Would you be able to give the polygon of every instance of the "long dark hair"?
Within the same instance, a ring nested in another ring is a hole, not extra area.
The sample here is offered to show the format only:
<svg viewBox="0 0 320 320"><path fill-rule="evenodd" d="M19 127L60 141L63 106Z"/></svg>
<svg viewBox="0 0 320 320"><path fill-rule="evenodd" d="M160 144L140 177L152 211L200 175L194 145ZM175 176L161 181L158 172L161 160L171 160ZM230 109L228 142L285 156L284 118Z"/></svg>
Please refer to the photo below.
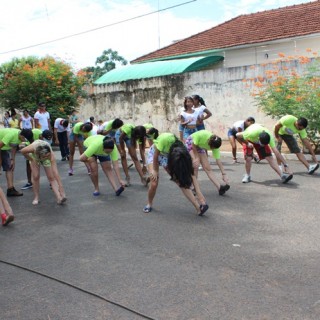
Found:
<svg viewBox="0 0 320 320"><path fill-rule="evenodd" d="M200 96L198 95L194 95L192 96L194 100L198 100L202 106L203 105L206 106L204 99Z"/></svg>
<svg viewBox="0 0 320 320"><path fill-rule="evenodd" d="M184 103L184 110L186 111L188 107L187 106L187 100L192 100L193 104L194 102L194 100L192 96L187 96L186 98L185 96Z"/></svg>
<svg viewBox="0 0 320 320"><path fill-rule="evenodd" d="M146 132L146 128L143 126L137 126L133 128L131 134L131 142L134 147L136 146L136 142L139 140L140 142L141 140L142 146L143 149L145 146L145 139L143 139L147 136Z"/></svg>
<svg viewBox="0 0 320 320"><path fill-rule="evenodd" d="M191 156L182 142L177 138L170 148L168 156L168 163L167 170L172 180L176 182L181 188L186 188L186 189L190 188L193 182L192 180L192 176L194 173Z"/></svg>
<svg viewBox="0 0 320 320"><path fill-rule="evenodd" d="M149 129L148 134L147 133L148 138L157 139L159 135L159 131L155 128L153 127Z"/></svg>

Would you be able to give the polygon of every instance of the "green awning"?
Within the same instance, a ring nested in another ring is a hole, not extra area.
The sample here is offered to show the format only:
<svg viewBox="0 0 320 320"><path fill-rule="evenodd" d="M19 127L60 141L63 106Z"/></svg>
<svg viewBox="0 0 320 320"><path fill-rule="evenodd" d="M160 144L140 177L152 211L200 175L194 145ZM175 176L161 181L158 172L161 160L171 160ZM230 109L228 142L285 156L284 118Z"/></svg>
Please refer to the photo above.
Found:
<svg viewBox="0 0 320 320"><path fill-rule="evenodd" d="M175 74L179 74L187 72L196 71L204 68L219 62L225 59L221 56L208 56L204 57L196 57L185 59L180 59L163 61L159 61L143 63L131 65L116 69L112 70L101 77L94 82L95 85L120 82L130 80L134 80L141 79L164 76Z"/></svg>

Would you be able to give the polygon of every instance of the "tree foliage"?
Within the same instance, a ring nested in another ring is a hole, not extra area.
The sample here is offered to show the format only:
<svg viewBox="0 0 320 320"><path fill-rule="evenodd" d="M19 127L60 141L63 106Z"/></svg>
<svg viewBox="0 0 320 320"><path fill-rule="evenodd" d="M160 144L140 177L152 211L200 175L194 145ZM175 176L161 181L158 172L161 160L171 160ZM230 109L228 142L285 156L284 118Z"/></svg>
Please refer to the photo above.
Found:
<svg viewBox="0 0 320 320"><path fill-rule="evenodd" d="M33 112L37 109L38 102L45 102L48 110L52 118L63 117L71 113L71 110L78 106L85 93L82 88L85 81L84 77L80 74L75 74L70 66L64 62L48 56L44 58L29 57L23 58L14 58L9 62L5 63L0 66L0 107L7 109L13 108L22 109L27 109Z"/></svg>
<svg viewBox="0 0 320 320"><path fill-rule="evenodd" d="M320 61L316 52L313 52L313 58L302 56L286 57L283 53L278 53L281 59L275 63L271 69L265 71L264 76L258 76L255 80L255 91L254 93L255 99L260 109L273 118L280 118L285 115L290 114L298 117L305 117L308 121L308 128L307 126L308 135L316 150L320 147L320 137L319 133L320 127ZM293 60L297 64L306 64L305 71L301 73L297 72L296 68L289 66ZM309 48L307 51L312 52Z"/></svg>
<svg viewBox="0 0 320 320"><path fill-rule="evenodd" d="M93 67L87 67L83 69L82 70L82 71L85 75L87 79L90 84L92 83L106 73L116 68L117 64L126 65L128 63L126 59L119 55L117 51L113 51L112 49L108 49L103 51L102 55L96 58L95 66Z"/></svg>

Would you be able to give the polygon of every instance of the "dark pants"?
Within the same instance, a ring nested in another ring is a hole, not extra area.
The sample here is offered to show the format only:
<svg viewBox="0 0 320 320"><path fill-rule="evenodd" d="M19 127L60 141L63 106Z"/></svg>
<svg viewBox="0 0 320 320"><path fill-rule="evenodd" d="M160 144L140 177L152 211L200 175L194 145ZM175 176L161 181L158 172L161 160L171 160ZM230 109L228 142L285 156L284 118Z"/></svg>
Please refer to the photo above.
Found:
<svg viewBox="0 0 320 320"><path fill-rule="evenodd" d="M59 144L61 155L62 158L66 158L64 157L69 156L69 149L68 142L67 131L63 131L65 132L59 132L57 133Z"/></svg>

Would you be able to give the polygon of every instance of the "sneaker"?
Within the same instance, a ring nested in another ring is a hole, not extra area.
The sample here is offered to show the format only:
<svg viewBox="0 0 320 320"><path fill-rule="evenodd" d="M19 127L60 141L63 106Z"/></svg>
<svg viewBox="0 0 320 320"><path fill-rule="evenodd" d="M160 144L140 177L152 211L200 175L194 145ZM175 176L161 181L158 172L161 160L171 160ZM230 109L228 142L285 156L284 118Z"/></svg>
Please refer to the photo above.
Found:
<svg viewBox="0 0 320 320"><path fill-rule="evenodd" d="M26 183L22 188L21 186L21 190L24 190L29 189L33 187L32 183Z"/></svg>
<svg viewBox="0 0 320 320"><path fill-rule="evenodd" d="M232 164L235 164L240 163L237 159L233 159Z"/></svg>
<svg viewBox="0 0 320 320"><path fill-rule="evenodd" d="M221 196L225 194L226 190L226 186L224 185L220 185L219 194L220 196L221 194Z"/></svg>
<svg viewBox="0 0 320 320"><path fill-rule="evenodd" d="M9 189L7 189L7 196L10 197L23 196L23 193L19 192L13 187Z"/></svg>
<svg viewBox="0 0 320 320"><path fill-rule="evenodd" d="M70 168L68 171L68 175L71 176L74 174L73 169Z"/></svg>
<svg viewBox="0 0 320 320"><path fill-rule="evenodd" d="M198 170L203 170L203 167L200 165L198 168Z"/></svg>
<svg viewBox="0 0 320 320"><path fill-rule="evenodd" d="M319 167L319 164L313 164L315 165L310 165L308 170L308 174L310 174L310 175L314 173Z"/></svg>
<svg viewBox="0 0 320 320"><path fill-rule="evenodd" d="M120 196L120 194L124 191L124 187L122 185L115 193L116 196Z"/></svg>
<svg viewBox="0 0 320 320"><path fill-rule="evenodd" d="M283 173L281 177L282 183L284 183L284 184L291 180L293 177L293 175L292 174L284 173Z"/></svg>
<svg viewBox="0 0 320 320"><path fill-rule="evenodd" d="M1 215L2 225L5 226L6 226L13 221L14 221L14 216L12 215L7 215L6 213L2 213Z"/></svg>
<svg viewBox="0 0 320 320"><path fill-rule="evenodd" d="M245 174L242 180L242 183L249 183L251 180L251 176L247 174Z"/></svg>
<svg viewBox="0 0 320 320"><path fill-rule="evenodd" d="M67 157L63 157L62 156L61 161L66 161L67 159Z"/></svg>

